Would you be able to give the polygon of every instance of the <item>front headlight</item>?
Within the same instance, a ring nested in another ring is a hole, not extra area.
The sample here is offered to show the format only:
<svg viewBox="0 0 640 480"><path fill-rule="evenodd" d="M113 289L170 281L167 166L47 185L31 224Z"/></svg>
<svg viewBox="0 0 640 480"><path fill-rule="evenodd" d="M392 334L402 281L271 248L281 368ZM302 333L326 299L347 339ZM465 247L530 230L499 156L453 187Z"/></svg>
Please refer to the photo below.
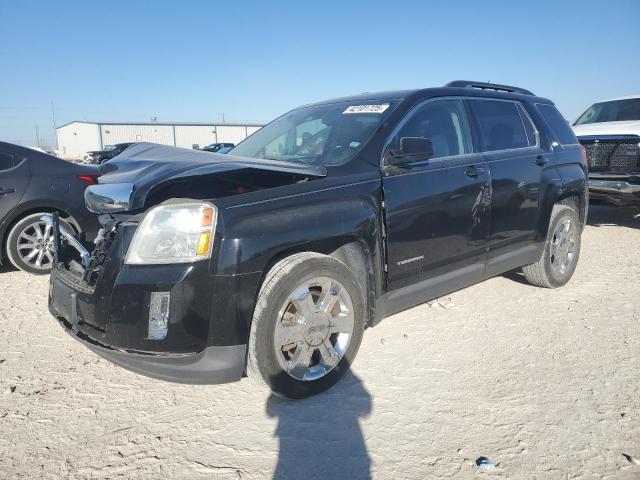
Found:
<svg viewBox="0 0 640 480"><path fill-rule="evenodd" d="M217 210L215 206L207 202L186 202L181 203L162 205L155 207L149 211L137 229L127 252L125 259L125 264L156 264L189 263L210 258L217 215Z"/></svg>

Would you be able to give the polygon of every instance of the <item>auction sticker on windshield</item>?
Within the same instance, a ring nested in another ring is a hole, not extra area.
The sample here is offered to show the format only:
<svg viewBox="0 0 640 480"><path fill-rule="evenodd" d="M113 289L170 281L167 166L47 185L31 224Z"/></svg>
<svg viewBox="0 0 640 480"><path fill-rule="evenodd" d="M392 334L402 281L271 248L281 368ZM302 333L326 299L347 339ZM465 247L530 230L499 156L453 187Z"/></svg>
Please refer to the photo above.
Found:
<svg viewBox="0 0 640 480"><path fill-rule="evenodd" d="M384 112L389 106L389 104L380 104L378 105L356 105L350 106L342 113L344 114L367 113L373 113L380 114Z"/></svg>

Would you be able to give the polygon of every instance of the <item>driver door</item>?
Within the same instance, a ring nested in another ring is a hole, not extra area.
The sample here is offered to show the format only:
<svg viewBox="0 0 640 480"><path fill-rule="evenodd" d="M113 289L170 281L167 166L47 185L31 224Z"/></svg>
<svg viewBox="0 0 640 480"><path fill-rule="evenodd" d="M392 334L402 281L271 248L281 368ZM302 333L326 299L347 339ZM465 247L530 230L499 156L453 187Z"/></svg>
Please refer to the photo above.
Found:
<svg viewBox="0 0 640 480"><path fill-rule="evenodd" d="M388 285L390 291L426 280L430 298L481 280L485 262L490 223L491 194L489 166L475 149L465 102L460 99L435 99L421 103L412 110L398 127L385 148L383 182L386 221ZM420 144L419 139L428 139L429 152L425 155L402 157L402 144Z"/></svg>

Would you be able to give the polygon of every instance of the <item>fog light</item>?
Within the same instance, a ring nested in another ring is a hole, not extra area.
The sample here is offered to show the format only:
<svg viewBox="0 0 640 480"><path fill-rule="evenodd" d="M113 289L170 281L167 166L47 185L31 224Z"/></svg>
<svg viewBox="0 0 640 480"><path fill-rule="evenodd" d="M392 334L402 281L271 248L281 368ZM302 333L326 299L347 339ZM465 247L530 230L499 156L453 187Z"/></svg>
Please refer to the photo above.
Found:
<svg viewBox="0 0 640 480"><path fill-rule="evenodd" d="M165 339L168 331L170 296L170 292L152 292L151 297L149 311L148 336L147 338L153 340L161 340Z"/></svg>

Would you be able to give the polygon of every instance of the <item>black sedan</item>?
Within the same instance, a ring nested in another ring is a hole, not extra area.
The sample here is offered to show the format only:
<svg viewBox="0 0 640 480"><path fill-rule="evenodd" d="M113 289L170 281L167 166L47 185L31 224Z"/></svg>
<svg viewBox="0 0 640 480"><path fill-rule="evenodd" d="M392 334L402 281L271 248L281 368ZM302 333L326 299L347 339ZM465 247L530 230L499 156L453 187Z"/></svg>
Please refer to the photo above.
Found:
<svg viewBox="0 0 640 480"><path fill-rule="evenodd" d="M113 145L109 145L103 150L95 151L91 151L87 152L86 159L92 163L96 164L100 164L105 162L118 155L128 148L137 142L131 142L129 143L121 143Z"/></svg>
<svg viewBox="0 0 640 480"><path fill-rule="evenodd" d="M8 261L19 269L36 274L48 274L52 266L53 254L52 250L53 244L51 229L40 218L44 213L58 211L63 222L77 233L87 233L91 239L95 235L98 226L96 217L86 210L84 202L84 191L87 186L96 183L97 175L97 167L89 165L80 165L71 163L48 154L0 141L0 247L0 264Z"/></svg>

